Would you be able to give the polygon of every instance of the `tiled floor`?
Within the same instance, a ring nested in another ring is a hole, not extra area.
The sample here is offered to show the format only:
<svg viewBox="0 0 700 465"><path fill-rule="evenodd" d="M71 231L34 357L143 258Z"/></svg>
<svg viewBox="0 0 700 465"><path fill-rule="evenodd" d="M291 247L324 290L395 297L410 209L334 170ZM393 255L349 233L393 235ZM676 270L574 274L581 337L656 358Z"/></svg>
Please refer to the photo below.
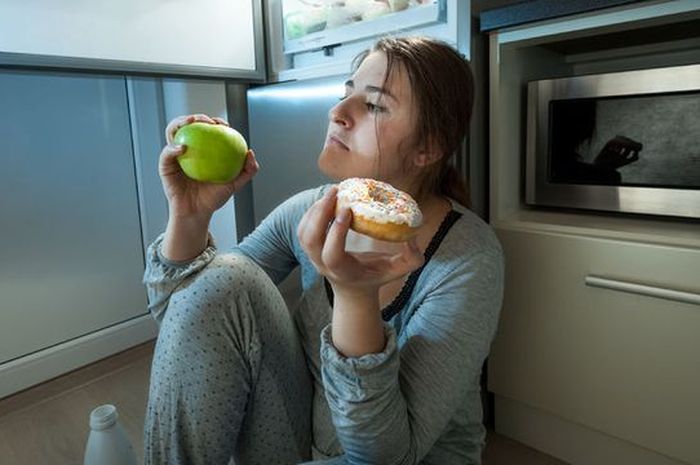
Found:
<svg viewBox="0 0 700 465"><path fill-rule="evenodd" d="M141 432L146 403L151 360L154 343L150 342L81 369L5 399L0 399L0 465L82 465L85 444L89 431L88 419L90 411L96 406L106 403L111 403L117 406L121 423L131 439L138 456L142 456ZM562 462L490 431L482 465L567 465Z"/></svg>

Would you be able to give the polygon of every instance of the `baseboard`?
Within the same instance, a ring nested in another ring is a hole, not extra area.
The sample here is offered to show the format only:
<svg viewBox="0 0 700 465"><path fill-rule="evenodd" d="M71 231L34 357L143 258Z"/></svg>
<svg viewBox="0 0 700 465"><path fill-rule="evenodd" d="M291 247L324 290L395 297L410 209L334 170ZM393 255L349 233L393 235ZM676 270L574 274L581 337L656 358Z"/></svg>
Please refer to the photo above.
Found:
<svg viewBox="0 0 700 465"><path fill-rule="evenodd" d="M0 399L93 362L97 361L155 338L158 333L158 327L150 314L146 314L118 324L25 356L0 365Z"/></svg>
<svg viewBox="0 0 700 465"><path fill-rule="evenodd" d="M496 432L573 465L686 465L686 463L578 424L573 423L544 411L510 399L495 395L495 428Z"/></svg>

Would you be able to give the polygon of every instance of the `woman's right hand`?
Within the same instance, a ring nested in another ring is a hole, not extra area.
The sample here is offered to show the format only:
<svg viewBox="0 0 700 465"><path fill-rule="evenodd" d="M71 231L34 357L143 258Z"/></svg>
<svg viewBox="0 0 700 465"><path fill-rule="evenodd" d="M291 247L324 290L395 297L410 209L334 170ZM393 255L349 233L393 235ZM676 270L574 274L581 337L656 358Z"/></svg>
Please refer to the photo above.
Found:
<svg viewBox="0 0 700 465"><path fill-rule="evenodd" d="M212 117L202 114L177 117L169 123L166 129L166 137L167 145L162 149L159 160L159 173L166 197L169 203L170 217L189 218L210 218L215 211L223 206L234 193L242 188L257 172L259 167L252 150L248 150L243 168L240 174L232 180L225 184L200 182L189 178L185 175L176 158L186 152L186 146L176 146L172 144L175 134L180 127L197 121L212 124L218 124L229 125L226 121L220 118Z"/></svg>

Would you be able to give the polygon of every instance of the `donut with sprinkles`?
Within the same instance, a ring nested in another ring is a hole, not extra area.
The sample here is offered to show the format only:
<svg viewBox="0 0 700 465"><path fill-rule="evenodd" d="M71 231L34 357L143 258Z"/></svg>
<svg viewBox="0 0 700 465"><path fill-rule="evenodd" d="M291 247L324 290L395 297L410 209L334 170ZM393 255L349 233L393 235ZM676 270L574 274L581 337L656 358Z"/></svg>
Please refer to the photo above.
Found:
<svg viewBox="0 0 700 465"><path fill-rule="evenodd" d="M338 188L336 208L349 207L352 212L352 220L350 228L359 233L381 240L395 242L404 242L415 236L422 222L422 214L415 200L407 193L397 189L387 183L368 178L349 178L339 183Z"/></svg>

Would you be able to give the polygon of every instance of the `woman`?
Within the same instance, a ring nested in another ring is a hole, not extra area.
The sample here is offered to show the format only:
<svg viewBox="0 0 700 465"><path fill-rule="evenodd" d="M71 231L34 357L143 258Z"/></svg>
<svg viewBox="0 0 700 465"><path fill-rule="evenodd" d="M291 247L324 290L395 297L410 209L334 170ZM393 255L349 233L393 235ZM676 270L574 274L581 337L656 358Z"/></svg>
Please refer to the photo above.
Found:
<svg viewBox="0 0 700 465"><path fill-rule="evenodd" d="M318 160L319 168L330 178L371 177L385 181L415 196L425 217L418 236L395 255L368 262L343 250L352 212L343 209L335 216L336 187L331 185L305 191L284 202L229 254L218 254L206 229L212 214L259 170L252 150L242 174L228 185L199 184L184 178L174 158L185 149L168 145L161 154L160 173L171 210L167 230L150 246L144 280L149 290L150 310L161 326L153 363L145 432L146 464L226 464L231 456L237 464L292 464L314 459L321 463L374 464L479 464L484 437L478 379L497 324L502 295L503 263L500 246L491 229L466 208L466 192L449 160L468 131L473 95L472 75L468 63L448 45L426 38L387 38L376 43L371 52L363 54L341 101L330 110L327 140ZM301 267L303 294L297 306L288 310L276 286L297 266ZM198 120L227 124L220 120L197 115L174 120L167 129L168 143L179 126Z"/></svg>

